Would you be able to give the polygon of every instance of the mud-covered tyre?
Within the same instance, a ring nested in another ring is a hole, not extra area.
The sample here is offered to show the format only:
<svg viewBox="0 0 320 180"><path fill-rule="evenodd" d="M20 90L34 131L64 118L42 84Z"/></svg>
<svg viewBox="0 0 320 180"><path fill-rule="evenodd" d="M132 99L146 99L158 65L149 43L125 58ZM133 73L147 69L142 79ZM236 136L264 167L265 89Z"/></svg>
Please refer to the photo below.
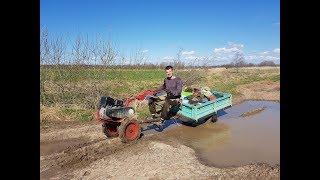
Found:
<svg viewBox="0 0 320 180"><path fill-rule="evenodd" d="M218 119L217 114L214 114L210 119L211 122L213 123L217 122Z"/></svg>
<svg viewBox="0 0 320 180"><path fill-rule="evenodd" d="M126 143L129 142L133 141L138 140L141 134L141 127L137 120L133 119L126 119L128 120L124 120L118 128L119 136L122 142Z"/></svg>
<svg viewBox="0 0 320 180"><path fill-rule="evenodd" d="M102 126L102 130L105 135L109 138L117 137L119 136L118 129L116 124L103 124Z"/></svg>
<svg viewBox="0 0 320 180"><path fill-rule="evenodd" d="M196 127L198 124L192 121L191 122L187 121L183 121L180 123L186 126Z"/></svg>

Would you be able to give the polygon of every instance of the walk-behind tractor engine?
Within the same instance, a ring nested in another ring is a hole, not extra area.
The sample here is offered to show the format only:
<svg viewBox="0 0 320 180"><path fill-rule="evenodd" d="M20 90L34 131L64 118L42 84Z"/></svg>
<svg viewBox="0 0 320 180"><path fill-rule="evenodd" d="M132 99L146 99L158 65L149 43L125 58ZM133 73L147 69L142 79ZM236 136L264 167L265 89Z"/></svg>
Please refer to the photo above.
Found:
<svg viewBox="0 0 320 180"><path fill-rule="evenodd" d="M115 99L111 97L101 97L99 104L98 110L96 116L97 119L102 122L102 126L103 132L108 138L115 137L120 137L123 142L127 142L137 140L140 136L141 132L141 128L140 123L142 122L138 122L135 115L135 111L133 107L131 107L131 103L135 100L140 100L138 101L144 100L147 95L151 95L155 92L151 90L147 90L138 94L137 96L123 100Z"/></svg>

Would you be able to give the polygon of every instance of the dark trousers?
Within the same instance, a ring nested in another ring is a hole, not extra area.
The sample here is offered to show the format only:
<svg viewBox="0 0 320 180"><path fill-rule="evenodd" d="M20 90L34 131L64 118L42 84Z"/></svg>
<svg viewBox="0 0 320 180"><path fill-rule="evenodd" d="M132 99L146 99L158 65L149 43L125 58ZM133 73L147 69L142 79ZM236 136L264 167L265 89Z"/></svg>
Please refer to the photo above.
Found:
<svg viewBox="0 0 320 180"><path fill-rule="evenodd" d="M169 115L170 108L173 106L175 106L179 105L179 99L170 99L166 98L166 99L162 101L158 100L151 100L151 102L149 102L149 109L151 114L156 114L160 112L158 111L156 110L160 108L161 118L166 119L170 118Z"/></svg>

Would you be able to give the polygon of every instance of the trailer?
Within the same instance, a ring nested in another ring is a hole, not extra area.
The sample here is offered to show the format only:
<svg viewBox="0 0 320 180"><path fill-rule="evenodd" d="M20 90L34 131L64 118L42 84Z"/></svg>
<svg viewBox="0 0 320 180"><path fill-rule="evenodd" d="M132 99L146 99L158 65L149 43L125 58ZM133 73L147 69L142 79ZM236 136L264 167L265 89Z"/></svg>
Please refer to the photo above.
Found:
<svg viewBox="0 0 320 180"><path fill-rule="evenodd" d="M211 91L214 96L216 97L215 101L207 101L202 103L192 104L189 103L188 98L191 94L191 93L182 92L182 101L180 109L177 113L177 114L182 121L187 124L196 124L203 120L210 118L212 122L213 122L217 121L217 112L220 110L228 108L232 106L232 95L229 93L220 92L216 91Z"/></svg>
<svg viewBox="0 0 320 180"><path fill-rule="evenodd" d="M120 100L115 100L109 97L102 97L100 101L99 109L96 114L96 118L102 123L103 132L108 138L119 137L123 143L134 141L140 138L141 132L141 124L148 123L152 123L161 121L161 118L153 118L137 119L134 109L130 105L129 101L133 99L128 99L123 102ZM220 110L225 109L232 106L232 95L229 93L220 92L216 91L211 91L216 98L215 100L211 101L200 102L195 104L190 104L188 99L193 93L183 91L181 95L180 101L179 105L170 109L170 113L172 114L172 119L178 119L182 121L186 125L195 125L201 122L201 121L210 119L213 123L217 121L217 112ZM149 94L153 94L153 91L147 90L135 97L142 99ZM114 108L111 106L115 104L119 105ZM109 112L107 113L112 115L106 116L106 112ZM113 108L106 108L111 107Z"/></svg>

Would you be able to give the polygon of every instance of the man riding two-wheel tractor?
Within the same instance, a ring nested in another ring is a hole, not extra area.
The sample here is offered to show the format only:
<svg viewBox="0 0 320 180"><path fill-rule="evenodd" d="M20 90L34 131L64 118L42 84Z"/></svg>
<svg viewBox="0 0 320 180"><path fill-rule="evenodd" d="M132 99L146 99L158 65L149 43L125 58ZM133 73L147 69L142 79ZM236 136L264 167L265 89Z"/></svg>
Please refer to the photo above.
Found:
<svg viewBox="0 0 320 180"><path fill-rule="evenodd" d="M128 98L124 100L119 100L109 97L102 97L100 100L99 109L97 113L97 119L103 122L103 131L107 137L115 137L119 136L123 142L133 141L139 138L141 133L141 123L162 122L172 117L172 107L178 107L180 104L180 100L182 89L182 81L179 77L173 76L173 67L168 65L165 69L166 75L167 76L164 80L163 84L159 88L155 90L147 90L140 93L136 96L132 98ZM131 107L131 103L135 100L141 101L146 99L148 96L148 103L151 116L141 121L138 121L136 116L135 109ZM160 125L156 123L158 126Z"/></svg>
<svg viewBox="0 0 320 180"><path fill-rule="evenodd" d="M160 128L160 123L170 119L180 119L185 124L197 124L203 120L210 119L214 123L217 119L217 111L232 106L232 98L231 94L222 92L212 91L208 87L186 89L182 92L182 80L178 77L173 76L173 69L170 65L165 68L167 77L165 78L162 86L155 90L146 90L133 97L122 100L112 98L107 96L101 97L97 113L95 118L102 122L103 133L109 138L116 137L120 137L122 142L130 142L139 139L141 135L141 124L146 123L154 123ZM138 119L135 110L132 106L133 101L142 101L147 99L151 116L144 119Z"/></svg>

